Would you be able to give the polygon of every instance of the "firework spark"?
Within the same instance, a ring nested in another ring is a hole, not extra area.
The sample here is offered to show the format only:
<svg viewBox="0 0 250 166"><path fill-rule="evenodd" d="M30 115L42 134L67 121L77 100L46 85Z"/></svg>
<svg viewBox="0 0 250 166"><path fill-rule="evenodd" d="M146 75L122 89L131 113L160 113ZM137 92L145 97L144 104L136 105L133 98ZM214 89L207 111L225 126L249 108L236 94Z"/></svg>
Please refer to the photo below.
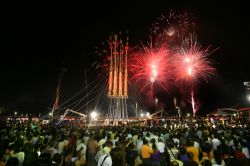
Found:
<svg viewBox="0 0 250 166"><path fill-rule="evenodd" d="M130 62L129 68L132 75L131 80L136 82L136 83L140 84L141 89L139 90L141 91L146 88L150 87L152 91L153 84L154 84L161 87L166 90L168 89L169 84L169 80L171 77L171 72L169 52L167 48L166 47L162 45L161 47L153 48L151 44L150 46L142 46L142 48L138 51L134 53L131 57L129 62Z"/></svg>
<svg viewBox="0 0 250 166"><path fill-rule="evenodd" d="M174 61L175 66L176 80L178 82L186 81L191 83L193 84L203 79L203 80L207 81L207 80L210 76L215 74L215 68L213 67L211 62L208 57L212 52L209 47L205 49L202 49L201 45L197 42L196 37L192 37L184 39L182 45L179 49Z"/></svg>
<svg viewBox="0 0 250 166"><path fill-rule="evenodd" d="M182 36L184 36L188 34L194 30L195 28L194 18L192 14L187 12L179 12L171 10L168 14L164 15L162 15L158 18L157 18L156 22L152 24L151 31L151 33L154 37L155 35L156 40L161 40L170 42L171 41L176 41L176 38Z"/></svg>

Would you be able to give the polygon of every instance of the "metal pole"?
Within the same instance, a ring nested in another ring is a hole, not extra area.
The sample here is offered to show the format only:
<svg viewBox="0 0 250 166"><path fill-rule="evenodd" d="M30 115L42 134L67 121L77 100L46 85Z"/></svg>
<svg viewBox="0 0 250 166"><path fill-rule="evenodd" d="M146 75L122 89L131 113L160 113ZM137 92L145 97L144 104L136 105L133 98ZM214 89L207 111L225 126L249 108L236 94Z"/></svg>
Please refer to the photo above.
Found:
<svg viewBox="0 0 250 166"><path fill-rule="evenodd" d="M137 110L138 106L137 101L135 107L135 111L136 119L138 117Z"/></svg>
<svg viewBox="0 0 250 166"><path fill-rule="evenodd" d="M85 81L86 93L86 97L87 101L86 106L86 115L88 115L88 91L87 80L87 76L86 67L85 69Z"/></svg>

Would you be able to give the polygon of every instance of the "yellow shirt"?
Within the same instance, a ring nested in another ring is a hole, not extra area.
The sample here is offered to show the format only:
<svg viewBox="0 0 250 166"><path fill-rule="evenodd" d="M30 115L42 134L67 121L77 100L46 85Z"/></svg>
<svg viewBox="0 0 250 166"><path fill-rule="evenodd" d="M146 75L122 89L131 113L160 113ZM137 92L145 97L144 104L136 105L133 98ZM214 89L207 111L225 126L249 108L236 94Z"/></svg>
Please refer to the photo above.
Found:
<svg viewBox="0 0 250 166"><path fill-rule="evenodd" d="M141 154L142 158L146 159L144 158L150 158L151 156L152 153L153 155L153 150L147 145L142 145L141 150Z"/></svg>
<svg viewBox="0 0 250 166"><path fill-rule="evenodd" d="M188 147L186 148L187 152L192 152L194 156L194 160L198 165L199 163L199 152L198 148L194 147Z"/></svg>
<svg viewBox="0 0 250 166"><path fill-rule="evenodd" d="M111 136L112 141L113 140L116 134L117 133L112 133Z"/></svg>

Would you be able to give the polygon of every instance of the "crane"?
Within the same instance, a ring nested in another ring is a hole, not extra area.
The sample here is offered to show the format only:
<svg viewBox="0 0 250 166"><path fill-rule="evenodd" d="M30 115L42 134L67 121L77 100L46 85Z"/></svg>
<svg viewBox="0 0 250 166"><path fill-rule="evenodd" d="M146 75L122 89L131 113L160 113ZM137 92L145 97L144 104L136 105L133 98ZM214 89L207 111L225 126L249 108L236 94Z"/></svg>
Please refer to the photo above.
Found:
<svg viewBox="0 0 250 166"><path fill-rule="evenodd" d="M62 122L66 116L69 112L80 115L81 116L85 118L88 116L82 113L80 113L71 109L67 109L64 113L61 119L58 123Z"/></svg>

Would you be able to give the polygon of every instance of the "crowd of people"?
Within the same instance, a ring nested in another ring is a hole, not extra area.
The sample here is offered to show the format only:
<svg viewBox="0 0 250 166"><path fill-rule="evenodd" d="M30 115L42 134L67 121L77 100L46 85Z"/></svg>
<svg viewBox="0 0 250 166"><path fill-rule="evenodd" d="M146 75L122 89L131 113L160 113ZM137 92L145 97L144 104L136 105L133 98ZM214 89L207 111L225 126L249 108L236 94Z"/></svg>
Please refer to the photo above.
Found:
<svg viewBox="0 0 250 166"><path fill-rule="evenodd" d="M152 126L133 126L128 124L119 126L85 126L54 124L55 123L44 124L37 122L28 121L23 123L15 122L9 123L5 122L1 122L0 133L0 166L52 166L112 166L183 166L221 166L250 165L250 157L249 153L250 147L250 130L249 126L242 126L228 127L221 124L216 126L209 125L205 123L185 125L171 127L167 125Z"/></svg>

